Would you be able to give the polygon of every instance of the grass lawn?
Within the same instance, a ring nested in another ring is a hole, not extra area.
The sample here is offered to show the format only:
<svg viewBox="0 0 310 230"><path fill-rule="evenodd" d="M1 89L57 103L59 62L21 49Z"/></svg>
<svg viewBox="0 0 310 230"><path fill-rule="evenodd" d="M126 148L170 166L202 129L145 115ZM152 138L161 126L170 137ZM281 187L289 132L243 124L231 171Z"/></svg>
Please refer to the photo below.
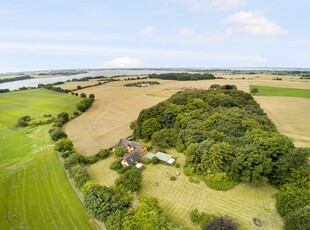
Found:
<svg viewBox="0 0 310 230"><path fill-rule="evenodd" d="M250 89L256 88L258 89L258 93L252 95L259 96L280 96L295 97L299 97L310 98L310 90L308 89L304 89L288 88L276 87L264 86L260 86L252 85L251 84Z"/></svg>
<svg viewBox="0 0 310 230"><path fill-rule="evenodd" d="M71 187L66 177L62 164L54 150L53 144L48 135L48 131L52 125L47 125L35 127L19 128L15 125L18 118L25 115L35 118L44 114L49 114L56 115L61 112L67 112L72 114L75 109L75 104L81 99L76 97L41 89L20 91L10 93L0 94L0 197L1 201L0 212L0 223L1 229L96 229L96 226L86 213L81 202Z"/></svg>
<svg viewBox="0 0 310 230"><path fill-rule="evenodd" d="M170 217L172 221L182 227L182 229L200 229L200 226L192 224L188 215L192 209L198 208L199 212L203 212L218 215L218 214L225 215L226 214L235 218L240 225L240 230L257 229L267 230L271 229L275 230L279 230L283 228L283 222L276 210L274 195L279 191L272 186L268 185L260 187L255 187L244 184L240 184L228 191L224 192L211 189L202 181L198 184L190 182L188 177L184 175L183 168L185 161L185 156L174 149L169 149L166 152L178 158L176 162L180 163L181 167L169 166L161 164L155 165L150 164L146 165L142 173L143 177L142 188L138 194L155 197L159 200L160 205ZM115 159L114 155L110 157L95 164L90 167L91 175L94 181L102 185L111 185L117 177L116 172L108 168ZM261 228L256 227L252 221L254 217L261 219L263 224ZM176 181L171 181L169 177L175 176L177 172L182 173L178 176Z"/></svg>

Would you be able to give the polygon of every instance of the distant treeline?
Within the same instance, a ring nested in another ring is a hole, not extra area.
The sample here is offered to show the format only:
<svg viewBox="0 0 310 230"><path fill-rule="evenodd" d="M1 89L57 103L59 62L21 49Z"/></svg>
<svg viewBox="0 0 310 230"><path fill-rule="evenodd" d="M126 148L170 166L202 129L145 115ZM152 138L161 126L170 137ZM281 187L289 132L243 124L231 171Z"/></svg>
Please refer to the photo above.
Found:
<svg viewBox="0 0 310 230"><path fill-rule="evenodd" d="M58 83L50 84L38 84L38 88L42 88L54 91L63 93L67 93L71 92L71 90L65 89L63 89L59 87L54 87L54 85L59 85L60 82L56 82Z"/></svg>
<svg viewBox="0 0 310 230"><path fill-rule="evenodd" d="M41 73L37 74L40 76L53 75L63 75L68 76L80 74L87 73L87 71L50 71L52 72Z"/></svg>
<svg viewBox="0 0 310 230"><path fill-rule="evenodd" d="M11 91L8 89L0 89L0 93L5 93Z"/></svg>
<svg viewBox="0 0 310 230"><path fill-rule="evenodd" d="M166 80L171 80L184 81L199 80L203 80L216 79L214 75L210 73L195 74L187 73L166 73L164 74L151 74L147 76L150 78L154 78Z"/></svg>
<svg viewBox="0 0 310 230"><path fill-rule="evenodd" d="M0 79L0 83L10 82L15 81L24 80L34 78L29 75L25 75L25 76L16 77L12 78L8 78Z"/></svg>

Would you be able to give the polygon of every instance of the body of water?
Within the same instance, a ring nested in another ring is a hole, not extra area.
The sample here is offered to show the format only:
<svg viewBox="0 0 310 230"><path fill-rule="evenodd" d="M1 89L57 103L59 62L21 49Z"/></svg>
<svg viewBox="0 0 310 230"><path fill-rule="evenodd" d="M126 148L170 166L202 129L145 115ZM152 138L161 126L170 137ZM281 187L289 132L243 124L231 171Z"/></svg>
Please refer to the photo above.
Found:
<svg viewBox="0 0 310 230"><path fill-rule="evenodd" d="M37 87L39 83L40 84L46 84L53 83L61 81L66 82L64 81L75 79L73 78L79 79L84 77L88 77L103 76L109 77L121 75L140 75L156 73L159 74L159 73L176 72L180 72L182 71L166 70L129 70L123 69L121 70L96 70L98 71L93 70L86 73L68 76L58 76L48 77L36 78L25 80L15 81L11 82L3 83L0 84L0 89L3 89L16 90L22 87Z"/></svg>

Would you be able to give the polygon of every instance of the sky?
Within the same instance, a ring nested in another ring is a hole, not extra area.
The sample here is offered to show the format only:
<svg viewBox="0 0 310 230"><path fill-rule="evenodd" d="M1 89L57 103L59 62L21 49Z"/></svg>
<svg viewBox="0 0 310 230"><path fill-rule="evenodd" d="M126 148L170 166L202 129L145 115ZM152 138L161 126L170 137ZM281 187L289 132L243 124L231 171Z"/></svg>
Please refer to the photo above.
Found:
<svg viewBox="0 0 310 230"><path fill-rule="evenodd" d="M306 68L310 66L310 0L287 1L283 0L152 0L145 1L141 0L43 0L0 0L0 72L84 68L207 68L234 67L286 67Z"/></svg>

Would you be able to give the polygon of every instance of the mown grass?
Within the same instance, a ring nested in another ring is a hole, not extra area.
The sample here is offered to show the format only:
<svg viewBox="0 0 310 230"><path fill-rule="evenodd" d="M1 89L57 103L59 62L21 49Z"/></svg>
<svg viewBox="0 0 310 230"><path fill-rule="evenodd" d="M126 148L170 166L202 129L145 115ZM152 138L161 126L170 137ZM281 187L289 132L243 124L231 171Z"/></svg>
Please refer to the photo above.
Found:
<svg viewBox="0 0 310 230"><path fill-rule="evenodd" d="M289 88L275 87L265 86L261 86L251 85L250 87L251 91L253 88L257 88L258 89L258 93L252 95L259 96L280 96L295 97L299 97L310 98L310 90L308 89L303 89Z"/></svg>
<svg viewBox="0 0 310 230"><path fill-rule="evenodd" d="M253 223L253 218L257 218L261 219L263 224L259 229L267 230L271 229L278 230L282 229L283 225L282 219L276 211L274 195L279 191L268 184L259 188L244 184L240 184L227 191L219 191L209 188L202 180L197 183L191 182L189 177L184 175L183 167L185 163L185 156L172 148L165 151L173 155L182 167L178 168L162 164L155 165L151 164L146 165L142 173L143 177L142 188L139 194L142 195L156 197L159 201L160 205L170 217L172 221L181 227L181 229L200 229L200 226L192 223L189 217L190 211L196 208L201 212L216 215L228 215L236 219L240 226L239 230L258 229ZM109 168L111 162L115 160L115 156L110 157L91 166L90 170L92 178L95 182L104 185L110 185L115 181L116 173ZM171 181L172 175L178 179ZM179 176L176 175L179 171Z"/></svg>
<svg viewBox="0 0 310 230"><path fill-rule="evenodd" d="M16 127L16 122L19 117L26 115L35 118L47 114L56 115L61 112L65 112L72 113L75 109L75 104L81 99L75 97L41 89L6 93L0 95L0 173L0 197L1 201L0 212L0 223L1 229L96 229L96 226L88 216L84 209L82 204L70 185L57 154L55 153L54 148L48 134L51 125L47 125L35 127L20 128Z"/></svg>

